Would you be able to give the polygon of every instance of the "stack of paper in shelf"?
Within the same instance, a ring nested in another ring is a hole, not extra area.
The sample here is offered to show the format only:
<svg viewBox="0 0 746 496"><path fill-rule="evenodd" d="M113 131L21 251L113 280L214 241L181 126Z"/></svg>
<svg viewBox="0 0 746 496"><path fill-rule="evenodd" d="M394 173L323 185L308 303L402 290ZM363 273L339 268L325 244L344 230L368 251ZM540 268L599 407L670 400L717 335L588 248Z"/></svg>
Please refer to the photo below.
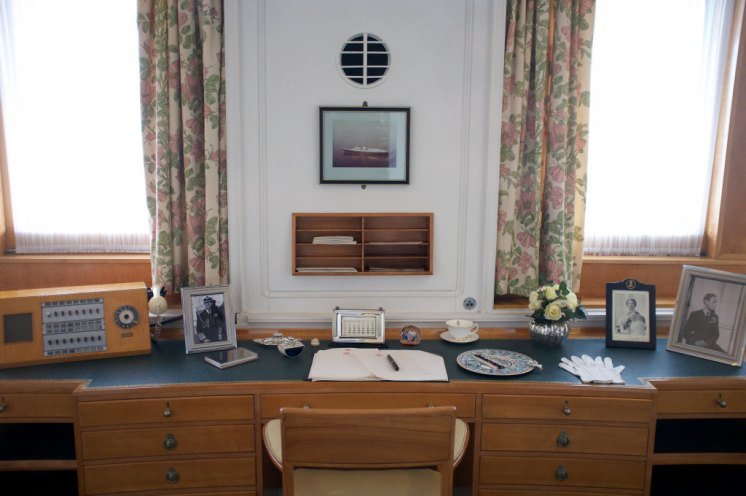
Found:
<svg viewBox="0 0 746 496"><path fill-rule="evenodd" d="M400 268L390 267L384 267L370 266L368 269L369 272L425 272L425 268L418 268L416 267L408 268L398 267Z"/></svg>
<svg viewBox="0 0 746 496"><path fill-rule="evenodd" d="M299 267L295 269L298 272L357 272L357 269L353 267Z"/></svg>
<svg viewBox="0 0 746 496"><path fill-rule="evenodd" d="M353 236L321 236L317 237L314 237L312 243L315 244L357 244Z"/></svg>

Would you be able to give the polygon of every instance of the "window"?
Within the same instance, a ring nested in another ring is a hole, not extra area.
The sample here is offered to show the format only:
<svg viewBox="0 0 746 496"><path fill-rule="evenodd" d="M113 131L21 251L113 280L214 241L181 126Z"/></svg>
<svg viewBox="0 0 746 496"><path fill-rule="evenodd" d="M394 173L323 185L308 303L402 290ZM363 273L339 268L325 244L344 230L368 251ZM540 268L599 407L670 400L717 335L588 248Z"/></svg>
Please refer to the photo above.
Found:
<svg viewBox="0 0 746 496"><path fill-rule="evenodd" d="M733 0L634 0L628 1L598 0L596 12L591 80L591 96L585 253L604 255L666 255L699 256L701 252L717 131L729 49L734 6Z"/></svg>
<svg viewBox="0 0 746 496"><path fill-rule="evenodd" d="M351 37L344 45L339 57L339 66L346 79L354 85L360 87L371 87L381 83L387 74L389 66L389 52L385 43L377 36L370 33L362 33Z"/></svg>
<svg viewBox="0 0 746 496"><path fill-rule="evenodd" d="M129 0L71 0L63 2L52 0L4 0L0 6L0 94L5 141L14 234L17 253L62 252L148 252L148 226L140 126L139 71L136 3Z"/></svg>

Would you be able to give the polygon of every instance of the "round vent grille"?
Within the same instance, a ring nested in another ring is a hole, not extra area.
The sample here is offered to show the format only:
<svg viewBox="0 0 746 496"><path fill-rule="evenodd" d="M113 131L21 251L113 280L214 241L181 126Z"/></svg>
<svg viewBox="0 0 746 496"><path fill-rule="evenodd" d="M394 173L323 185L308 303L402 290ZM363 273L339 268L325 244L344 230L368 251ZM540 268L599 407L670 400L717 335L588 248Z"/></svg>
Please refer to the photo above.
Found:
<svg viewBox="0 0 746 496"><path fill-rule="evenodd" d="M381 83L388 73L390 58L388 48L381 38L370 33L362 33L351 37L345 44L340 54L339 65L343 74L349 82L359 87L370 87Z"/></svg>

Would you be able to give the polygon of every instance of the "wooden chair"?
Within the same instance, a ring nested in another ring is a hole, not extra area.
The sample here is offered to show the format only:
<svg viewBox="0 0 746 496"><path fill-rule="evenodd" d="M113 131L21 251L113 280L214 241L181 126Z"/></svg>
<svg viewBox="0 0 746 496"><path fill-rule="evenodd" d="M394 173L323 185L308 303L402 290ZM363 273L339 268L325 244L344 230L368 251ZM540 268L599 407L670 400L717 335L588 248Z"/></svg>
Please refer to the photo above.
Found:
<svg viewBox="0 0 746 496"><path fill-rule="evenodd" d="M455 416L455 406L378 410L374 409L356 410L289 408L281 408L281 417L268 422L263 429L264 444L273 463L282 470L283 496L348 495L352 496L377 495L399 496L452 495L453 469L461 460L468 442L468 426Z"/></svg>

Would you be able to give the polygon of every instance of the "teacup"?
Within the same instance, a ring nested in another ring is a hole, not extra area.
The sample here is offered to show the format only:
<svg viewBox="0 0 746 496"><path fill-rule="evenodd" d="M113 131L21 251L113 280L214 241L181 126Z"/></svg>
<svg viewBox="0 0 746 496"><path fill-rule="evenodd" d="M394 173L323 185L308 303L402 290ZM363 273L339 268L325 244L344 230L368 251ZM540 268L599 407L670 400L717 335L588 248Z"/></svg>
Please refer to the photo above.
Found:
<svg viewBox="0 0 746 496"><path fill-rule="evenodd" d="M454 319L445 322L451 335L455 340L465 340L473 334L478 333L479 325L469 320Z"/></svg>

